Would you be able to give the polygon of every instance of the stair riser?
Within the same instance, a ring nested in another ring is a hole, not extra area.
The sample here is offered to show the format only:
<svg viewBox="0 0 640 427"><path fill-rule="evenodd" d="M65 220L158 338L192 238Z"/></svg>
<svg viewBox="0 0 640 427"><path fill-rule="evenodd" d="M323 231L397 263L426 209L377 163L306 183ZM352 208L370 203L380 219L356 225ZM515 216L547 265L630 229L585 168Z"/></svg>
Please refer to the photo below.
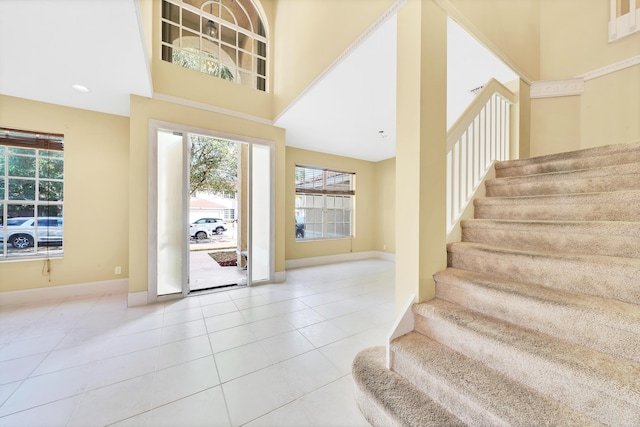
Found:
<svg viewBox="0 0 640 427"><path fill-rule="evenodd" d="M610 395L609 385L596 376L586 378L559 363L532 355L499 341L489 340L472 330L441 317L436 316L428 318L416 314L415 319L415 331L447 346L455 351L486 364L494 369L567 405L603 423L615 425L640 425L640 412L638 406ZM549 382L547 378L555 378L557 381ZM546 375L539 375L542 371Z"/></svg>
<svg viewBox="0 0 640 427"><path fill-rule="evenodd" d="M393 370L404 377L410 380L417 388L468 425L505 426L510 426L511 424L490 412L488 408L480 406L451 385L444 379L438 377L432 372L419 369L409 360L400 353L393 352Z"/></svg>
<svg viewBox="0 0 640 427"><path fill-rule="evenodd" d="M624 357L633 360L640 361L640 322L623 324L614 316L608 316L606 311L591 311L554 300L541 299L497 288L491 288L468 281L459 280L440 273L436 278L436 297L493 317L560 338L579 345L583 345L599 351Z"/></svg>
<svg viewBox="0 0 640 427"><path fill-rule="evenodd" d="M390 349L392 354L392 369L410 381L419 390L470 426L482 425L493 426L532 426L532 420L536 420L539 425L557 425L583 427L599 424L562 404L500 373L478 361L466 357L420 334L411 333L391 341Z"/></svg>
<svg viewBox="0 0 640 427"><path fill-rule="evenodd" d="M386 368L384 361L385 348L375 347L360 351L353 360L352 371L355 388L355 399L361 411L369 423L374 426L397 426L418 425L424 420L428 420L435 425L458 426L465 425L454 416L418 390L412 383Z"/></svg>
<svg viewBox="0 0 640 427"><path fill-rule="evenodd" d="M640 150L626 152L606 154L607 155L596 156L579 159L570 159L517 166L505 167L496 167L496 177L510 177L559 172L563 172L579 170L583 169L640 162ZM510 163L505 162L505 166Z"/></svg>
<svg viewBox="0 0 640 427"><path fill-rule="evenodd" d="M378 403L367 391L356 384L354 391L354 397L360 411L368 422L373 426L395 426L401 424L396 420L392 419L390 415L385 410L382 404Z"/></svg>
<svg viewBox="0 0 640 427"><path fill-rule="evenodd" d="M568 180L550 180L544 181L536 180L531 182L527 182L499 185L491 185L487 181L486 190L486 197L512 197L542 195L561 194L571 194L615 191L624 190L638 190L640 181L640 174L628 174L626 175L615 175L583 178Z"/></svg>
<svg viewBox="0 0 640 427"><path fill-rule="evenodd" d="M600 203L568 204L519 204L515 199L512 204L501 204L497 205L485 204L475 204L475 218L480 219L534 220L550 221L640 221L640 202L631 204L627 203L618 203L604 204Z"/></svg>
<svg viewBox="0 0 640 427"><path fill-rule="evenodd" d="M536 157L497 162L496 169L528 166L561 162L572 162L592 159L618 155L629 156L633 156L635 152L640 152L640 142L633 142L635 143L616 144L591 148L570 152L559 153Z"/></svg>
<svg viewBox="0 0 640 427"><path fill-rule="evenodd" d="M640 238L637 234L631 235L626 235L622 233L612 233L608 235L597 230L580 229L570 232L563 232L561 227L548 227L548 232L544 227L518 228L514 226L510 228L485 228L462 225L462 241L480 243L514 249L560 251L566 253L575 253L614 256L630 258L640 258Z"/></svg>
<svg viewBox="0 0 640 427"><path fill-rule="evenodd" d="M571 259L548 256L535 256L525 253L496 252L475 248L453 247L448 251L448 266L464 270L474 271L497 276L510 280L539 284L578 293L616 299L633 303L640 301L640 266L631 262L619 262L617 258L593 260Z"/></svg>

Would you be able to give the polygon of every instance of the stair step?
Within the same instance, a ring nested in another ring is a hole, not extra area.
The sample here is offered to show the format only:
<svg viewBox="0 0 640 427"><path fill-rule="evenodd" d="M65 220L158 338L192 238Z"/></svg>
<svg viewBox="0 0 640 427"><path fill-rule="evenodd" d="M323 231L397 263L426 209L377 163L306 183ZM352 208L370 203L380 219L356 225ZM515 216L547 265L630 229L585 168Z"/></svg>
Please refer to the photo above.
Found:
<svg viewBox="0 0 640 427"><path fill-rule="evenodd" d="M636 258L640 258L640 222L604 221L534 221L487 219L471 219L461 221L462 231L462 240L468 242L479 243L507 248L527 250L554 250L569 253L576 253Z"/></svg>
<svg viewBox="0 0 640 427"><path fill-rule="evenodd" d="M640 425L640 364L626 359L605 354L528 329L482 315L446 301L436 299L429 302L414 305L415 321L415 331L468 357L476 360L580 412L605 424L622 425Z"/></svg>
<svg viewBox="0 0 640 427"><path fill-rule="evenodd" d="M415 333L410 333L394 340L390 345L393 356L393 369L409 380L421 391L469 425L489 425L520 426L543 425L583 426L600 424L526 386L490 368L482 363L464 356L422 335Z"/></svg>
<svg viewBox="0 0 640 427"><path fill-rule="evenodd" d="M448 244L448 266L455 268L498 276L509 280L532 283L573 292L616 299L633 303L640 301L640 260L632 258L609 257L596 255L584 255L534 251L523 251L473 243L462 242Z"/></svg>
<svg viewBox="0 0 640 427"><path fill-rule="evenodd" d="M533 158L496 162L495 167L497 177L519 176L555 172L569 171L636 162L640 162L640 143L630 143L605 146L568 153L557 154Z"/></svg>
<svg viewBox="0 0 640 427"><path fill-rule="evenodd" d="M635 190L598 193L537 196L513 197L488 197L474 200L475 218L484 219L542 220L559 221L640 221L640 190Z"/></svg>
<svg viewBox="0 0 640 427"><path fill-rule="evenodd" d="M436 282L436 298L451 302L481 313L591 348L640 362L640 306L603 298L561 291L541 286L500 279L494 276L451 268L449 268L433 276Z"/></svg>
<svg viewBox="0 0 640 427"><path fill-rule="evenodd" d="M506 197L540 195L587 193L626 190L635 190L640 189L640 163L628 163L630 164L616 165L575 171L547 173L535 175L488 179L485 183L487 197Z"/></svg>
<svg viewBox="0 0 640 427"><path fill-rule="evenodd" d="M386 352L384 347L372 347L364 350L357 354L353 362L352 371L355 387L355 397L361 411L369 423L375 426L425 426L429 425L440 426L464 426L465 424L417 389L413 384L385 366Z"/></svg>

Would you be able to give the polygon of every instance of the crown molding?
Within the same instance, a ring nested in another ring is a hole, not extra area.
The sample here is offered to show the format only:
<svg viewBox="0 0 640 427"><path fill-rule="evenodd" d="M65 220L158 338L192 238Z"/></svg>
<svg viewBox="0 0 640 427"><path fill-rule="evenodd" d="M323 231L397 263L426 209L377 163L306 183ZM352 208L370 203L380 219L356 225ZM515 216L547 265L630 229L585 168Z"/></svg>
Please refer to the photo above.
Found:
<svg viewBox="0 0 640 427"><path fill-rule="evenodd" d="M624 60L592 71L584 74L580 76L586 81L609 74L640 64L640 55L637 55Z"/></svg>
<svg viewBox="0 0 640 427"><path fill-rule="evenodd" d="M538 98L557 97L581 95L584 91L584 79L580 77L578 78L560 80L550 80L533 82L530 89L530 97L533 99Z"/></svg>
<svg viewBox="0 0 640 427"><path fill-rule="evenodd" d="M571 79L536 81L531 85L530 92L530 97L533 99L537 98L556 97L581 95L584 91L584 83L590 80L620 71L633 66L640 65L640 54L624 60L592 71Z"/></svg>

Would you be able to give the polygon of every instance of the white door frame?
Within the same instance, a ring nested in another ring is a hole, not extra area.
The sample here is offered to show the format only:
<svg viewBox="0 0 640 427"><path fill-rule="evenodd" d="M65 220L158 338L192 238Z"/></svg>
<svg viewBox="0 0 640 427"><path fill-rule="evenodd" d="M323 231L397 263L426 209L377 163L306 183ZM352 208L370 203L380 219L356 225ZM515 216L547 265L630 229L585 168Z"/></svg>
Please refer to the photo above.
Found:
<svg viewBox="0 0 640 427"><path fill-rule="evenodd" d="M269 283L274 281L275 273L275 145L273 141L233 134L207 129L187 126L169 122L149 119L148 181L148 303L153 303L164 300L182 298L188 295L189 291L188 275L189 243L187 236L188 231L189 169L188 134L197 134L248 144L248 194L242 196L247 198L247 228L248 232L247 241L247 249L249 262L247 268L247 285L252 286L253 282L251 276L252 242L251 237L252 202L252 181L251 177L252 155L252 148L255 144L269 147L270 159L270 209L269 234L270 238L269 261L269 278L258 283ZM158 194L157 196L158 174L157 134L159 130L173 131L182 133L183 139L183 195L182 199L184 231L183 246L183 277L182 292L163 296L157 296L157 254L158 250L157 225Z"/></svg>

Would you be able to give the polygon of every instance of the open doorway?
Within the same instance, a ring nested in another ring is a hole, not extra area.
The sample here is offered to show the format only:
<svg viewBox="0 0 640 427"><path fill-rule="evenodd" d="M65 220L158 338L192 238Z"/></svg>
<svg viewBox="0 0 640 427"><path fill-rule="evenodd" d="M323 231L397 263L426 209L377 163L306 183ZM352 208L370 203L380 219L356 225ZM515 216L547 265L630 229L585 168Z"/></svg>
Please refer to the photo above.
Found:
<svg viewBox="0 0 640 427"><path fill-rule="evenodd" d="M247 285L247 268L243 254L247 254L246 239L242 239L246 219L240 214L244 211L239 207L244 191L243 166L246 162L242 157L244 151L242 143L205 135L188 133L189 151L189 290L191 292Z"/></svg>
<svg viewBox="0 0 640 427"><path fill-rule="evenodd" d="M150 125L149 175L149 271L149 302L187 296L193 291L231 286L252 285L274 281L274 145L268 141L193 128L151 120ZM219 188L223 195L234 190L235 207L225 207L221 214L208 215L201 211L191 216L190 202L192 191L191 180L208 181L196 173L192 179L190 168L197 169L198 160L191 155L192 142L199 141L206 150L215 139L227 152L219 153L213 157L228 156L237 158L235 166L212 166L213 160L205 161L211 180L220 180L220 175L227 174L227 183L217 183L207 189ZM199 248L198 255L192 255L191 246ZM227 252L226 257L222 258L221 252ZM205 260L211 264L203 266Z"/></svg>

